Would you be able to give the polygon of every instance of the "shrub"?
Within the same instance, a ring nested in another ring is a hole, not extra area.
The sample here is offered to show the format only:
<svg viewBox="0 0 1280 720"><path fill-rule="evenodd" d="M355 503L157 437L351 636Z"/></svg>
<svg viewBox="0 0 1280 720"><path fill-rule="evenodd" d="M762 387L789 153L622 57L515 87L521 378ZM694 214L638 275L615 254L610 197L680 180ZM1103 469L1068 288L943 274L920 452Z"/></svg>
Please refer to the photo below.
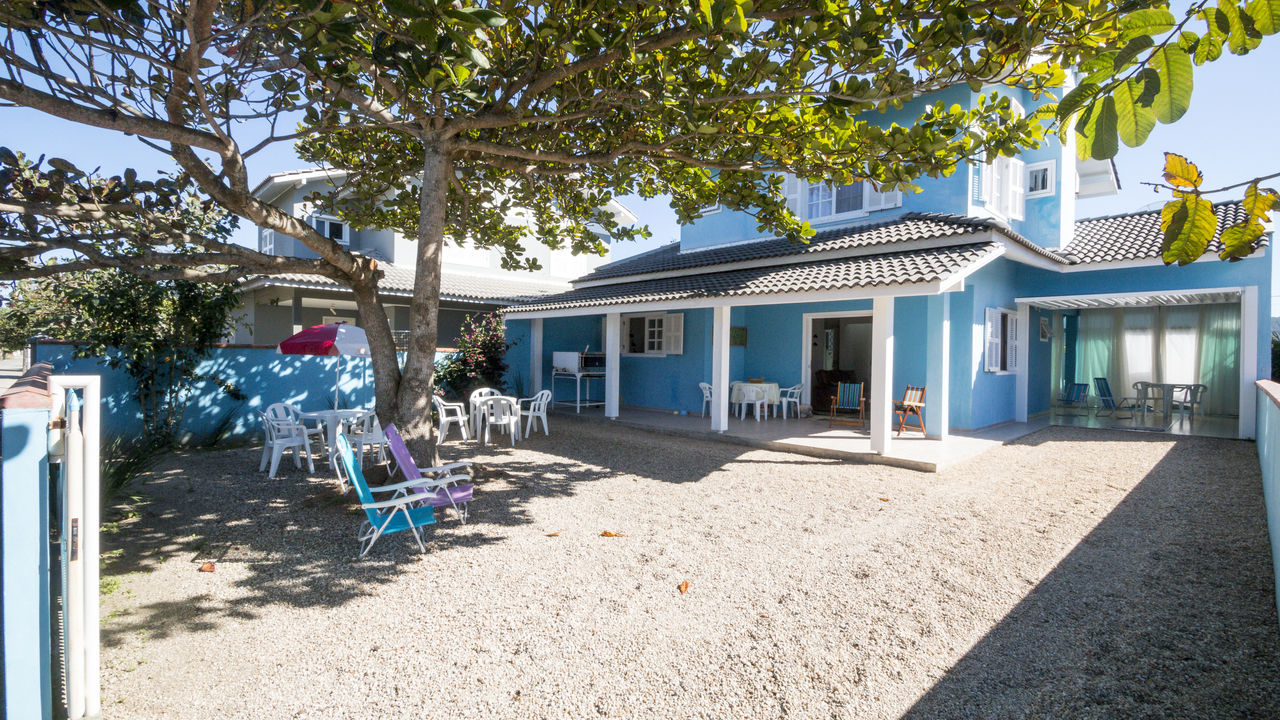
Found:
<svg viewBox="0 0 1280 720"><path fill-rule="evenodd" d="M490 387L501 390L505 389L505 378L508 366L505 362L505 355L510 346L505 340L504 328L500 316L495 313L469 316L464 322L461 335L458 339L458 351L438 362L436 366L436 386L458 396L466 396L473 388Z"/></svg>

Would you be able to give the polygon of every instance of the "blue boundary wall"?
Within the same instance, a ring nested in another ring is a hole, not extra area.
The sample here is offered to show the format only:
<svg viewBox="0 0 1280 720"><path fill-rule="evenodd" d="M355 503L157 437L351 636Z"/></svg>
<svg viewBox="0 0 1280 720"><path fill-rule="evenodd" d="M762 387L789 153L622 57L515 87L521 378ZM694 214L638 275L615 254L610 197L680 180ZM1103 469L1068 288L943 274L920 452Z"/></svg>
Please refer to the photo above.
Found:
<svg viewBox="0 0 1280 720"><path fill-rule="evenodd" d="M1280 611L1280 384L1267 380L1259 380L1256 384L1257 402L1256 425L1256 440L1263 481L1263 492L1272 552L1273 566L1277 587L1277 607Z"/></svg>
<svg viewBox="0 0 1280 720"><path fill-rule="evenodd" d="M50 557L48 431L50 412L47 385L49 366L35 366L0 399L0 528L0 573L3 579L2 629L4 677L3 690L4 717L10 719L47 719L52 717Z"/></svg>
<svg viewBox="0 0 1280 720"><path fill-rule="evenodd" d="M374 382L370 359L355 357L319 357L278 354L274 347L227 345L216 347L209 358L200 364L198 373L217 377L238 387L249 399L242 403L229 397L214 382L202 381L194 385L192 398L184 416L179 438L183 444L202 445L229 412L234 416L231 426L223 441L231 443L257 439L262 431L256 413L277 402L291 402L305 411L328 409L332 405L338 368L341 364L341 404L347 407L372 407L374 400ZM37 343L33 362L50 362L54 374L98 374L102 376L102 430L104 441L115 436L134 437L142 430L140 406L133 400L133 380L122 370L113 369L97 358L74 359L74 346L68 343ZM438 359L448 353L436 353Z"/></svg>

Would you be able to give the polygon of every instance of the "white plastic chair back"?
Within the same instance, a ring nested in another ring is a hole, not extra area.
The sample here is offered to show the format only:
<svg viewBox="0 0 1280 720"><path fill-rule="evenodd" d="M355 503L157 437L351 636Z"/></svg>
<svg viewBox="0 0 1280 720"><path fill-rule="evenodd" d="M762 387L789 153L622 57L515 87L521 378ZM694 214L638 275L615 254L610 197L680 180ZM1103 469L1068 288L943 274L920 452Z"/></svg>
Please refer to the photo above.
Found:
<svg viewBox="0 0 1280 720"><path fill-rule="evenodd" d="M711 385L704 382L700 382L699 387L702 392L704 401L710 401L712 397L713 389Z"/></svg>
<svg viewBox="0 0 1280 720"><path fill-rule="evenodd" d="M534 395L530 410L533 412L541 413L545 412L553 394L548 390L542 390Z"/></svg>
<svg viewBox="0 0 1280 720"><path fill-rule="evenodd" d="M287 403L275 403L267 407L266 413L269 418L282 420L287 419L296 423L301 413L299 409L291 404Z"/></svg>
<svg viewBox="0 0 1280 720"><path fill-rule="evenodd" d="M501 396L501 394L498 390L491 388L479 388L481 389L474 390L469 397L470 406L475 407L480 400L485 398L492 397Z"/></svg>

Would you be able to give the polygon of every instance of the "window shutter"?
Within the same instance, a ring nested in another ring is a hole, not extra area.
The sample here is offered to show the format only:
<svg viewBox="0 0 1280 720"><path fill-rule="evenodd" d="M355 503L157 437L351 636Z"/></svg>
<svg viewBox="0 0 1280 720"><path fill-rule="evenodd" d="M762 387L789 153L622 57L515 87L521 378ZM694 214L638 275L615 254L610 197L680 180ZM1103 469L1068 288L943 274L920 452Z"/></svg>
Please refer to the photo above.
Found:
<svg viewBox="0 0 1280 720"><path fill-rule="evenodd" d="M995 174L995 163L989 163L980 166L979 200L984 204L990 204L993 199L993 193L995 189L993 182Z"/></svg>
<svg viewBox="0 0 1280 720"><path fill-rule="evenodd" d="M802 182L794 175L787 174L784 188L787 198L787 205L798 218L803 220L804 216L802 210L802 186L806 184Z"/></svg>
<svg viewBox="0 0 1280 720"><path fill-rule="evenodd" d="M1025 199L1027 183L1025 165L1024 161L1014 158L1009 158L1008 174L1009 178L1009 209L1006 214L1010 219L1023 220L1025 213Z"/></svg>
<svg viewBox="0 0 1280 720"><path fill-rule="evenodd" d="M902 193L899 189L882 194L882 208L896 208L901 206L902 202Z"/></svg>
<svg viewBox="0 0 1280 720"><path fill-rule="evenodd" d="M988 308L985 311L985 324L984 341L985 345L984 362L984 371L989 372L998 372L1000 368L1000 310Z"/></svg>
<svg viewBox="0 0 1280 720"><path fill-rule="evenodd" d="M869 211L879 210L883 208L885 196L873 188L869 187L871 183L867 182L863 184L867 188L866 192L865 209Z"/></svg>
<svg viewBox="0 0 1280 720"><path fill-rule="evenodd" d="M670 313L665 316L664 335L664 352L667 354L673 354L678 355L683 354L683 313Z"/></svg>
<svg viewBox="0 0 1280 720"><path fill-rule="evenodd" d="M1021 362L1020 355L1020 339L1021 329L1018 314L1009 314L1007 326L1008 330L1008 335L1005 339L1005 343L1007 352L1007 370L1013 372L1018 370Z"/></svg>

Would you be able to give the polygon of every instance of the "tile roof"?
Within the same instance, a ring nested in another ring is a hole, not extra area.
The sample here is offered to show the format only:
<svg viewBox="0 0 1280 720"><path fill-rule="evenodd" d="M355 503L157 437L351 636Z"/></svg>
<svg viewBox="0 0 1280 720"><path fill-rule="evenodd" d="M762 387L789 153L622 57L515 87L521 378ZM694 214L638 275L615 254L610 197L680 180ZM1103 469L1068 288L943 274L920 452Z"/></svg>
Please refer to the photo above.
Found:
<svg viewBox="0 0 1280 720"><path fill-rule="evenodd" d="M1162 257L1161 210L1080 220L1075 223L1075 235L1072 241L1057 253L1075 264L1087 264L1131 260L1158 259ZM1243 220L1247 215L1240 200L1219 203L1214 206L1218 221L1216 233L1205 252L1216 254L1222 250L1218 237L1223 229Z"/></svg>
<svg viewBox="0 0 1280 720"><path fill-rule="evenodd" d="M975 263L1002 251L999 243L989 241L937 248L887 253L681 276L581 288L541 298L509 308L507 312L525 312L715 297L753 296L795 292L833 290L932 282L946 279Z"/></svg>
<svg viewBox="0 0 1280 720"><path fill-rule="evenodd" d="M964 236L993 230L1052 261L1065 264L1064 260L1021 236L986 219L945 214L912 212L896 216L879 222L838 228L824 231L811 238L807 244L797 244L783 238L774 238L683 252L677 242L653 251L602 266L574 282L587 282L636 275L683 270L736 262L793 256L796 261L808 255L855 248L892 245L896 243L954 237L957 242L964 242Z"/></svg>
<svg viewBox="0 0 1280 720"><path fill-rule="evenodd" d="M504 303L543 296L568 289L568 283L552 281L515 279L497 276L452 272L446 269L442 272L440 293L443 298L456 298ZM397 294L411 294L414 286L414 268L390 263L379 263L379 268L385 272L379 286L380 291ZM283 274L260 279L264 285L279 284L301 285L321 289L346 290L340 283L319 276L300 274Z"/></svg>

